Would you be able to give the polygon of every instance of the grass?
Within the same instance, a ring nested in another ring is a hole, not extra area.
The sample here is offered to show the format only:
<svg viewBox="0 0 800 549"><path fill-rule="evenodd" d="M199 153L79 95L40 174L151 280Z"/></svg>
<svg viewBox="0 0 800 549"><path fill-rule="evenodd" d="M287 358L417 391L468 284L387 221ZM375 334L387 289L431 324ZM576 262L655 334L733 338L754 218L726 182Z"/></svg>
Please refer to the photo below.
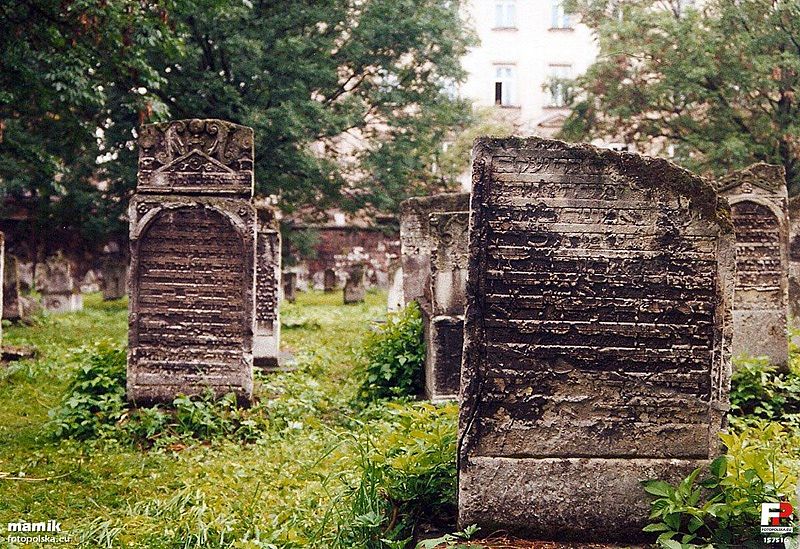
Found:
<svg viewBox="0 0 800 549"><path fill-rule="evenodd" d="M353 515L364 473L364 456L385 453L385 443L418 426L408 419L416 414L434 414L445 434L455 436L455 406L436 408L418 403L398 402L362 411L350 405L359 385L353 374L354 352L371 326L385 318L385 294L369 293L365 304L342 306L340 294L300 293L296 304L282 304L282 346L296 354L298 371L258 378L255 390L269 417L269 428L253 445L221 439L145 451L110 439L84 441L55 441L47 437L48 411L57 406L84 350L100 342L125 343L127 335L127 304L102 302L99 295L87 296L84 312L38 319L33 326L6 328L6 343L35 345L40 353L36 360L20 363L0 372L0 522L59 520L64 532L86 547L268 547L334 547L343 543L349 528L361 518Z"/></svg>

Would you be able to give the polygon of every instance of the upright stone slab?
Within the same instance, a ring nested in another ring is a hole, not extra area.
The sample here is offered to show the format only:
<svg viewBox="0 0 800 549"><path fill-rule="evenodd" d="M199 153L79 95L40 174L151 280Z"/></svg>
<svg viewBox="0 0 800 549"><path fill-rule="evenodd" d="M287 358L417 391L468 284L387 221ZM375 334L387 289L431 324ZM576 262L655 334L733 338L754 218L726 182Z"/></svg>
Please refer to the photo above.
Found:
<svg viewBox="0 0 800 549"><path fill-rule="evenodd" d="M787 199L784 167L760 163L727 175L719 183L719 191L729 201L736 235L736 251L737 273L734 297L734 330L732 344L732 355L765 356L774 364L784 368L788 361L787 320L788 295L789 245Z"/></svg>
<svg viewBox="0 0 800 549"><path fill-rule="evenodd" d="M357 264L350 267L347 271L347 279L343 291L343 298L344 304L349 304L360 303L364 301L366 296L365 277L365 270L363 264Z"/></svg>
<svg viewBox="0 0 800 549"><path fill-rule="evenodd" d="M252 204L253 186L253 129L223 121L192 119L143 126L141 132L137 191L129 207L131 264L129 321L128 398L140 405L172 401L178 393L195 394L211 389L217 395L234 391L240 401L248 402L252 396L255 281L256 212Z"/></svg>
<svg viewBox="0 0 800 549"><path fill-rule="evenodd" d="M639 481L656 478L674 482L715 457L720 450L718 436L728 404L735 243L728 205L709 184L665 160L534 138L497 140L479 139L474 148L472 201L458 450L460 526L476 523L486 531L505 530L537 539L620 540L628 543L642 537L650 503Z"/></svg>
<svg viewBox="0 0 800 549"><path fill-rule="evenodd" d="M337 284L337 279L335 270L330 268L324 270L323 287L324 291L328 293L335 291Z"/></svg>
<svg viewBox="0 0 800 549"><path fill-rule="evenodd" d="M292 271L283 273L283 288L284 298L287 302L292 303L296 302L297 284L297 278L298 276L296 272L290 272Z"/></svg>
<svg viewBox="0 0 800 549"><path fill-rule="evenodd" d="M392 277L392 282L387 294L387 312L398 312L404 307L403 290L403 277L402 268L396 268Z"/></svg>
<svg viewBox="0 0 800 549"><path fill-rule="evenodd" d="M83 299L75 279L74 268L70 261L60 253L49 258L39 266L39 273L37 273L38 285L42 298L42 306L45 311L51 313L66 313L79 311L83 309Z"/></svg>
<svg viewBox="0 0 800 549"><path fill-rule="evenodd" d="M253 348L254 366L269 370L277 369L278 365L280 338L279 296L281 281L281 238L274 211L269 208L258 209L258 227L256 261L257 266L256 281L256 329Z"/></svg>
<svg viewBox="0 0 800 549"><path fill-rule="evenodd" d="M104 247L102 259L102 282L101 286L104 301L118 300L125 297L127 289L128 265L127 259L117 243L113 242Z"/></svg>
<svg viewBox="0 0 800 549"><path fill-rule="evenodd" d="M426 297L423 307L424 329L426 344L425 389L427 398L436 401L457 399L459 393L462 356L464 312L466 303L466 279L468 263L468 211L430 213L429 220L431 245L429 287L425 289Z"/></svg>
<svg viewBox="0 0 800 549"><path fill-rule="evenodd" d="M401 203L400 231L401 249L401 258L403 274L403 289L404 299L406 304L412 301L418 301L426 295L426 290L429 286L430 268L430 256L433 245L430 236L430 214L436 212L469 211L469 193L444 193L427 197L418 197L410 198Z"/></svg>
<svg viewBox="0 0 800 549"><path fill-rule="evenodd" d="M6 252L3 269L2 308L2 319L14 322L20 321L23 317L23 305L20 297L19 262L17 258L7 253Z"/></svg>
<svg viewBox="0 0 800 549"><path fill-rule="evenodd" d="M800 328L800 195L791 198L788 202L789 230L788 273L788 306L790 321L791 325L796 328Z"/></svg>

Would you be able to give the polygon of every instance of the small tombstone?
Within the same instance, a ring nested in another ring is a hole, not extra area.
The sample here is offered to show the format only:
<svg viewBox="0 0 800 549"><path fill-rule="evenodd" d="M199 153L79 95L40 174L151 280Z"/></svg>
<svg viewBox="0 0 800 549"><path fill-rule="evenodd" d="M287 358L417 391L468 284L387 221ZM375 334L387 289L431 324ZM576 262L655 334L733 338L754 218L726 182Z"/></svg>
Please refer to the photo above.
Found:
<svg viewBox="0 0 800 549"><path fill-rule="evenodd" d="M364 302L366 296L365 277L365 270L363 264L357 264L350 267L347 271L347 279L343 291L343 296L344 304L352 304Z"/></svg>
<svg viewBox="0 0 800 549"><path fill-rule="evenodd" d="M457 399L459 393L462 356L464 311L466 303L466 278L468 263L468 229L469 211L455 212L436 212L430 214L430 237L432 241L430 259L430 277L423 308L424 328L426 344L425 380L426 397L434 401Z"/></svg>
<svg viewBox="0 0 800 549"><path fill-rule="evenodd" d="M789 230L788 273L788 305L790 321L793 327L800 328L800 195L791 198L788 202Z"/></svg>
<svg viewBox="0 0 800 549"><path fill-rule="evenodd" d="M473 182L458 449L460 526L476 523L486 531L504 530L536 539L619 540L629 543L642 537L651 502L639 482L656 477L673 483L714 458L720 451L719 435L728 405L733 288L735 273L735 243L728 204L718 197L712 185L665 160L540 139L483 139L477 140L473 155Z"/></svg>
<svg viewBox="0 0 800 549"><path fill-rule="evenodd" d="M74 269L71 263L60 252L56 255L51 257L41 265L41 271L37 272L42 300L42 306L45 311L51 313L63 313L79 311L83 309L83 299L74 277Z"/></svg>
<svg viewBox="0 0 800 549"><path fill-rule="evenodd" d="M323 279L323 286L324 292L328 293L332 292L336 290L337 282L337 278L335 270L330 268L324 270Z"/></svg>
<svg viewBox="0 0 800 549"><path fill-rule="evenodd" d="M736 251L737 273L733 307L734 325L732 355L767 356L772 364L785 368L788 359L787 324L788 280L789 268L787 194L783 167L764 164L756 164L745 169L731 173L720 180L718 190L729 201L736 235Z"/></svg>
<svg viewBox="0 0 800 549"><path fill-rule="evenodd" d="M283 286L284 298L287 302L292 303L296 302L297 284L297 280L298 276L296 272L283 272Z"/></svg>
<svg viewBox="0 0 800 549"><path fill-rule="evenodd" d="M3 269L3 290L2 319L16 322L23 319L23 306L20 293L21 293L18 267L19 269L19 262L17 258L9 254L6 254Z"/></svg>
<svg viewBox="0 0 800 549"><path fill-rule="evenodd" d="M103 299L106 301L116 300L124 298L127 292L128 262L126 257L116 242L112 242L104 247L102 259L102 278L101 276Z"/></svg>
<svg viewBox="0 0 800 549"><path fill-rule="evenodd" d="M280 338L279 296L281 281L281 239L274 211L268 208L258 208L258 228L256 258L256 327L253 348L254 366L263 369L276 369L278 365Z"/></svg>
<svg viewBox="0 0 800 549"><path fill-rule="evenodd" d="M171 401L179 394L197 394L209 389L216 395L232 392L244 403L251 401L253 384L253 336L254 332L256 211L253 205L253 129L217 119L192 119L143 126L140 131L137 191L129 206L130 242L128 398L140 405Z"/></svg>
<svg viewBox="0 0 800 549"><path fill-rule="evenodd" d="M403 291L405 304L423 298L429 283L430 269L430 257L432 246L432 241L430 237L430 222L429 215L434 212L469 211L469 193L444 193L427 197L418 197L410 198L401 203L400 225L401 257L403 273Z"/></svg>
<svg viewBox="0 0 800 549"><path fill-rule="evenodd" d="M398 268L394 272L392 279L392 283L389 289L387 297L387 312L396 312L402 309L404 305L403 292L403 277L402 268Z"/></svg>

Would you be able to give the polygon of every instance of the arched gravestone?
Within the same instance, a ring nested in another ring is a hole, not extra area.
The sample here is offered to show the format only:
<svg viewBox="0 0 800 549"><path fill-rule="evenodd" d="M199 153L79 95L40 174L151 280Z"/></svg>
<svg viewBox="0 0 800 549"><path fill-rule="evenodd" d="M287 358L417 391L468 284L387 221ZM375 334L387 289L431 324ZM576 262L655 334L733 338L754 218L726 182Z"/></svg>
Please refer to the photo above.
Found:
<svg viewBox="0 0 800 549"><path fill-rule="evenodd" d="M131 256L128 379L128 398L138 404L172 401L179 394L197 394L209 389L218 395L233 391L241 402L249 401L252 394L254 315L256 214L251 202L253 189L253 130L220 120L187 120L145 126L141 129L138 186L129 208Z"/></svg>
<svg viewBox="0 0 800 549"><path fill-rule="evenodd" d="M756 164L745 169L726 175L719 181L719 191L729 201L736 235L736 251L737 273L734 297L734 332L732 346L732 355L767 356L772 363L782 367L788 363L787 321L788 291L788 272L789 268L787 194L783 167L764 164Z"/></svg>
<svg viewBox="0 0 800 549"><path fill-rule="evenodd" d="M639 481L656 478L674 482L715 457L721 448L718 437L728 405L735 244L729 209L710 184L667 161L537 138L500 140L478 139L474 151L467 292L458 448L459 492L459 525L479 524L486 532L501 529L538 539L609 540L632 541L642 537L650 502Z"/></svg>

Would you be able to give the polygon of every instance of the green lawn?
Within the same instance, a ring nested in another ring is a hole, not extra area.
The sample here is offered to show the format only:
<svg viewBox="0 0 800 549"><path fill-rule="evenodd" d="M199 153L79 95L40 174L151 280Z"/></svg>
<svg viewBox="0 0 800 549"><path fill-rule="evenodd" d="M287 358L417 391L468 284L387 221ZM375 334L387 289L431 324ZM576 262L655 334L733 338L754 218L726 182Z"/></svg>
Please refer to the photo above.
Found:
<svg viewBox="0 0 800 549"><path fill-rule="evenodd" d="M84 312L40 319L34 326L6 328L7 344L34 344L41 353L36 361L17 364L0 374L0 478L0 522L60 520L63 530L87 546L158 547L222 546L245 547L347 547L360 535L374 538L394 526L375 518L382 504L363 496L365 463L389 464L389 471L413 471L420 459L407 464L409 452L397 452L397 446L416 444L420 422L426 423L434 444L446 440L445 451L454 450L456 410L452 405L438 408L420 403L398 402L363 410L351 404L359 382L353 374L355 353L365 332L385 318L385 293L369 293L365 304L341 306L341 294L300 293L296 304L282 304L282 346L296 353L299 370L257 379L256 390L269 426L254 444L244 444L219 437L209 442L186 441L158 449L143 450L115 440L55 441L47 435L48 411L59 404L70 377L83 359L86 348L103 341L123 346L127 336L126 303L103 303L97 295L88 296Z"/></svg>

